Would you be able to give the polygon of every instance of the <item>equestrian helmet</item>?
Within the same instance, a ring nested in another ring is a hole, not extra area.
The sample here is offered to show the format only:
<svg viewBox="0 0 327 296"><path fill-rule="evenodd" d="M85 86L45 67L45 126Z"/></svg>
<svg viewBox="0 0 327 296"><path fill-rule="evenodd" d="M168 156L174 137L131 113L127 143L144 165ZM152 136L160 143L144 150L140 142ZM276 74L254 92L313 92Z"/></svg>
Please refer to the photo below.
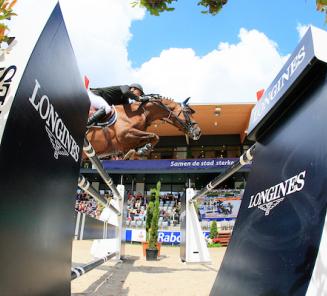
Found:
<svg viewBox="0 0 327 296"><path fill-rule="evenodd" d="M132 87L137 89L140 90L142 95L144 94L143 89L143 88L140 84L136 83L133 83L128 87L132 88Z"/></svg>

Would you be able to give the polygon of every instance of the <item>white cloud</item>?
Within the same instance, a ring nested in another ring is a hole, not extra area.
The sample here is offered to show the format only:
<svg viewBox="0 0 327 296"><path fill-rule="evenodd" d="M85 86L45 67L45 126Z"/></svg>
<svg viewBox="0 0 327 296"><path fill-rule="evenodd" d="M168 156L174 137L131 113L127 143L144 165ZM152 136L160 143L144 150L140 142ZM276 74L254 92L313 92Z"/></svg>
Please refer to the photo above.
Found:
<svg viewBox="0 0 327 296"><path fill-rule="evenodd" d="M299 40L302 39L302 38L310 26L311 25L304 25L300 23L298 23L296 29L299 35Z"/></svg>
<svg viewBox="0 0 327 296"><path fill-rule="evenodd" d="M239 40L236 44L221 43L205 55L200 57L192 48L171 48L163 49L160 56L152 58L137 68L133 68L128 56L127 46L132 37L131 30L132 21L141 21L145 15L145 10L131 7L131 0L98 0L93 3L87 0L60 0L63 13L80 69L81 75L88 75L92 86L105 86L135 82L140 82L147 92L159 93L179 101L191 95L193 103L249 102L255 100L256 91L267 87L284 63L287 57L279 54L277 44L271 40L263 33L253 30L240 29ZM38 7L38 13L42 13L42 7L38 4L38 0L30 0L27 5L19 1L17 6L22 5L22 8ZM299 25L297 30L302 31L303 26ZM49 3L55 0L42 0Z"/></svg>
<svg viewBox="0 0 327 296"><path fill-rule="evenodd" d="M201 103L236 102L250 102L256 100L256 91L262 88L266 88L275 76L285 62L287 57L279 54L277 48L277 44L267 38L264 34L254 30L241 29L239 35L240 40L237 44L221 43L218 47L202 57L196 55L193 49L183 49L173 48L162 51L159 57L152 58L141 66L140 69L134 71L135 77L144 84L145 89L151 92L157 92L175 98L183 99L192 95L192 102Z"/></svg>
<svg viewBox="0 0 327 296"><path fill-rule="evenodd" d="M128 58L127 46L132 37L130 30L133 21L142 19L146 13L143 9L131 8L130 0L98 0L96 5L90 9L89 1L83 0L78 2L70 0L60 0L75 51L81 69L81 73L89 75L92 86L104 86L129 83L133 81L140 82L148 93L158 93L179 100L192 96L192 103L241 102L256 101L256 91L267 87L287 59L278 53L277 44L262 33L255 30L240 29L238 44L221 43L205 56L198 56L192 48L175 48L163 49L160 56L151 58L139 68L133 69Z"/></svg>
<svg viewBox="0 0 327 296"><path fill-rule="evenodd" d="M80 68L81 74L89 76L92 86L105 86L119 84L125 84L131 82L132 69L130 61L128 59L127 45L132 36L130 32L132 21L140 20L144 17L145 13L144 9L137 8L132 8L129 0L99 0L92 2L85 0L61 0L60 2L66 24Z"/></svg>

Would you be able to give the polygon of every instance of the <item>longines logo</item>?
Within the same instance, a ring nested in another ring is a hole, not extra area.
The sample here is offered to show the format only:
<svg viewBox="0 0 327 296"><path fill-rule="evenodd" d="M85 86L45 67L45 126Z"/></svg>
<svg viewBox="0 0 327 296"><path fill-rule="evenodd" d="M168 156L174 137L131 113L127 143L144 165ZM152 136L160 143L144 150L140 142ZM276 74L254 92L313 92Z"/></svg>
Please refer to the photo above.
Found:
<svg viewBox="0 0 327 296"><path fill-rule="evenodd" d="M0 115L6 103L6 99L9 95L9 90L14 76L15 76L17 68L15 65L12 65L6 68L1 67L0 70Z"/></svg>
<svg viewBox="0 0 327 296"><path fill-rule="evenodd" d="M40 99L36 99L41 96L37 96L38 92L41 87L38 81L35 79L35 85L32 96L29 99L30 102L41 118L41 119L45 121L45 128L49 138L54 150L54 156L57 160L59 155L66 156L70 155L77 163L79 159L79 147L74 139L70 134L62 119L61 119L51 103L47 95L42 95Z"/></svg>
<svg viewBox="0 0 327 296"><path fill-rule="evenodd" d="M280 76L278 80L272 87L258 103L254 110L254 114L253 121L255 122L260 119L265 110L269 107L270 103L274 100L280 91L284 88L286 84L292 77L304 60L306 55L305 47L303 46L302 46L294 58L289 64L286 70Z"/></svg>
<svg viewBox="0 0 327 296"><path fill-rule="evenodd" d="M285 181L271 187L263 191L259 192L255 194L250 197L250 202L248 208L258 207L260 209L264 211L266 216L269 215L270 211L286 198L286 196L302 190L305 184L305 179L306 171L303 171L298 174L290 178Z"/></svg>

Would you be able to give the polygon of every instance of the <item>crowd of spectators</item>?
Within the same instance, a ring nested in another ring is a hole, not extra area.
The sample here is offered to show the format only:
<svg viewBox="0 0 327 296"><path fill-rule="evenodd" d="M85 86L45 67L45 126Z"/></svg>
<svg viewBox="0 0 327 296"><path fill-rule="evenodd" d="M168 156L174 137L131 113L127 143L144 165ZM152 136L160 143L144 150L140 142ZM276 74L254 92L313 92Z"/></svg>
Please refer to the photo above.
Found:
<svg viewBox="0 0 327 296"><path fill-rule="evenodd" d="M181 207L180 196L172 194L165 194L160 197L160 203L159 208L160 212L159 223L159 227L164 228L171 226L176 226L179 222L180 213ZM135 194L129 193L127 205L128 215L126 222L127 226L134 227L145 227L146 215L146 211L149 199L149 197L144 195L140 193Z"/></svg>
<svg viewBox="0 0 327 296"><path fill-rule="evenodd" d="M160 196L159 215L159 228L165 229L166 228L176 226L180 224L181 204L180 194L167 193ZM144 194L128 192L127 209L127 215L126 226L128 227L145 228L146 222L147 205L150 197ZM231 198L234 196L240 195L240 191L228 191L223 190L220 192L214 192L213 196L208 196L199 201L198 207L199 211L199 218L201 221L201 212L204 213L215 212L219 214L223 214L227 215L232 213L233 205L229 202L223 202L216 198L219 197L227 197ZM75 210L89 215L95 218L99 218L100 215L103 208L91 197L85 193L81 192L77 192Z"/></svg>
<svg viewBox="0 0 327 296"><path fill-rule="evenodd" d="M101 206L91 197L87 194L82 192L77 192L75 206L75 210L88 215L94 218L99 218L100 215L102 210Z"/></svg>
<svg viewBox="0 0 327 296"><path fill-rule="evenodd" d="M144 195L140 193L133 194L133 193L128 192L127 209L127 218L126 225L130 227L145 227L146 215L147 207L149 200L149 196ZM180 195L166 194L160 196L160 203L159 208L160 212L159 223L159 227L166 228L171 226L175 226L179 224L179 220L181 208ZM85 193L78 191L76 197L75 210L80 212L85 213L92 217L97 218L100 216L102 209L92 197Z"/></svg>

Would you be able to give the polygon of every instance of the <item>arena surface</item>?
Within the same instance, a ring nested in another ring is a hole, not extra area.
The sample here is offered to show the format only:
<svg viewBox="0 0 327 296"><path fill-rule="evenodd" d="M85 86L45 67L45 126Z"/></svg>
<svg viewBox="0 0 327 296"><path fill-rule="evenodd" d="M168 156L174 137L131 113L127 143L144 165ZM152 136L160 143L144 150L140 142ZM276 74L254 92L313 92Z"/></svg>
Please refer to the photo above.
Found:
<svg viewBox="0 0 327 296"><path fill-rule="evenodd" d="M187 264L180 261L179 255L180 247L162 246L160 259L157 261L146 261L142 254L142 246L139 244L126 244L125 252L127 259L122 263L116 263L109 261L72 282L71 289L73 296L87 295L98 296L114 296L127 295L131 296L148 295L153 295L180 296L184 295L193 296L206 296L209 294L226 250L226 248L209 248L212 260L212 264ZM75 266L92 261L90 254L90 248L93 241L73 241L73 266Z"/></svg>

